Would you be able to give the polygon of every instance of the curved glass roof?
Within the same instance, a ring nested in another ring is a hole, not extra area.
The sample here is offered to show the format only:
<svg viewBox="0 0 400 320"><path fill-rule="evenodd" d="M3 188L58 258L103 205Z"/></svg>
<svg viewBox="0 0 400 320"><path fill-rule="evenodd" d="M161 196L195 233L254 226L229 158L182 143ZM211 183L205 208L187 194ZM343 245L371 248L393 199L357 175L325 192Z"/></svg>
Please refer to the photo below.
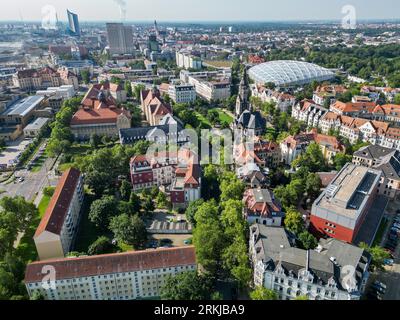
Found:
<svg viewBox="0 0 400 320"><path fill-rule="evenodd" d="M332 71L314 64L299 61L283 60L279 60L275 61L272 61L260 64L250 68L249 73L250 78L257 83L273 83L277 86L291 86L307 84L315 80L318 81L323 81L331 79L336 75Z"/></svg>

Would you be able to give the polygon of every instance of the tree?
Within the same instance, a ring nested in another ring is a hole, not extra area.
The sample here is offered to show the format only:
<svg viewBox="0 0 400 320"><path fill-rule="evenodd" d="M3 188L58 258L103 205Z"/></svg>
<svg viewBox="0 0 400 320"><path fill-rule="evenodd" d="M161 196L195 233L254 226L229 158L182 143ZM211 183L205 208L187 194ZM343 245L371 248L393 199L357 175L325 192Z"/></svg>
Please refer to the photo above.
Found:
<svg viewBox="0 0 400 320"><path fill-rule="evenodd" d="M187 220L193 225L195 226L196 222L195 219L195 215L200 206L204 203L204 200L202 198L195 201L191 202L190 202L185 212Z"/></svg>
<svg viewBox="0 0 400 320"><path fill-rule="evenodd" d="M91 146L95 149L97 149L101 142L101 137L96 134L92 134L90 138L90 142Z"/></svg>
<svg viewBox="0 0 400 320"><path fill-rule="evenodd" d="M299 234L298 238L302 245L305 250L315 249L318 245L318 242L316 238L311 234L307 231L303 231L303 232Z"/></svg>
<svg viewBox="0 0 400 320"><path fill-rule="evenodd" d="M324 157L322 152L318 144L314 142L312 142L307 148L305 153L304 153L299 157L293 161L292 166L294 168L302 167L307 167L310 172L318 172L323 171L326 169L326 165Z"/></svg>
<svg viewBox="0 0 400 320"><path fill-rule="evenodd" d="M138 85L136 85L134 89L134 95L137 101L140 101L141 97L141 93L144 89L145 91L145 86L140 84Z"/></svg>
<svg viewBox="0 0 400 320"><path fill-rule="evenodd" d="M390 258L390 254L383 248L379 246L377 246L369 247L365 242L364 244L363 242L359 244L360 248L361 248L367 251L371 256L371 266L373 270L379 270L383 271L384 269L384 260Z"/></svg>
<svg viewBox="0 0 400 320"><path fill-rule="evenodd" d="M141 218L137 215L130 216L126 214L122 214L111 219L110 225L110 229L114 234L115 238L119 241L135 247L133 248L142 248L147 239L147 234L146 227L144 223Z"/></svg>
<svg viewBox="0 0 400 320"><path fill-rule="evenodd" d="M30 300L45 300L45 298L41 292L37 290L35 290L32 294L30 298Z"/></svg>
<svg viewBox="0 0 400 320"><path fill-rule="evenodd" d="M157 206L157 208L162 209L166 209L170 207L170 203L167 198L166 194L163 192L159 192L157 196L155 201Z"/></svg>
<svg viewBox="0 0 400 320"><path fill-rule="evenodd" d="M352 161L352 155L347 155L342 153L338 153L333 159L333 163L335 167L336 170L339 171L348 163Z"/></svg>
<svg viewBox="0 0 400 320"><path fill-rule="evenodd" d="M115 198L116 197L110 196L104 196L100 199L95 201L91 204L89 215L89 220L93 223L99 228L104 230L107 228L112 217L118 214L117 207L118 203Z"/></svg>
<svg viewBox="0 0 400 320"><path fill-rule="evenodd" d="M144 214L149 215L155 210L155 206L152 197L147 196L147 197L144 198L141 203L142 210L144 211Z"/></svg>
<svg viewBox="0 0 400 320"><path fill-rule="evenodd" d="M87 70L83 70L81 71L81 75L82 81L86 84L88 84L90 81L90 72Z"/></svg>
<svg viewBox="0 0 400 320"><path fill-rule="evenodd" d="M400 94L396 94L394 98L394 104L399 105L400 105Z"/></svg>
<svg viewBox="0 0 400 320"><path fill-rule="evenodd" d="M322 182L318 174L314 173L309 173L307 176L306 181L306 185L305 190L310 198L310 199L314 200L320 193L321 188L322 186Z"/></svg>
<svg viewBox="0 0 400 320"><path fill-rule="evenodd" d="M126 180L123 180L120 187L120 191L121 199L125 201L129 201L131 196L132 188L131 184Z"/></svg>
<svg viewBox="0 0 400 320"><path fill-rule="evenodd" d="M250 293L250 298L253 300L278 300L278 296L276 292L263 287L259 287Z"/></svg>
<svg viewBox="0 0 400 320"><path fill-rule="evenodd" d="M245 187L244 183L238 179L234 173L232 172L224 172L222 176L220 184L221 196L221 201L226 201L230 199L237 200L242 200L243 194Z"/></svg>
<svg viewBox="0 0 400 320"><path fill-rule="evenodd" d="M114 247L111 242L109 238L105 236L101 236L94 242L89 246L88 250L88 254L91 255L97 255L111 253L113 252Z"/></svg>
<svg viewBox="0 0 400 320"><path fill-rule="evenodd" d="M28 202L22 197L17 197L13 198L5 197L0 200L0 258L13 251L13 247L19 233L24 233L28 229L33 218L38 216L38 211L34 204Z"/></svg>
<svg viewBox="0 0 400 320"><path fill-rule="evenodd" d="M225 243L221 225L219 219L218 207L214 201L209 201L201 205L195 214L196 226L193 233L193 242L196 248L196 254L198 261L203 267L204 269L212 274L216 272L221 259L221 255Z"/></svg>
<svg viewBox="0 0 400 320"><path fill-rule="evenodd" d="M185 272L172 276L168 277L164 285L161 289L161 298L164 300L206 300L210 299L210 294L212 287L212 280L204 276L200 275L193 271L194 272Z"/></svg>
<svg viewBox="0 0 400 320"><path fill-rule="evenodd" d="M124 88L124 89L126 92L128 97L133 97L133 92L132 88L131 83L130 81L125 81Z"/></svg>
<svg viewBox="0 0 400 320"><path fill-rule="evenodd" d="M299 300L302 301L300 300L306 301L304 300L309 300L308 296L304 295L299 295L301 296L297 296L295 299L295 300Z"/></svg>
<svg viewBox="0 0 400 320"><path fill-rule="evenodd" d="M305 226L304 227L304 222L300 213L301 212L299 212L292 208L290 208L286 213L284 221L285 226L288 230L297 235L301 234L304 230Z"/></svg>
<svg viewBox="0 0 400 320"><path fill-rule="evenodd" d="M131 192L129 200L129 202L131 205L134 212L139 212L141 208L141 205L139 196L133 192Z"/></svg>
<svg viewBox="0 0 400 320"><path fill-rule="evenodd" d="M222 262L223 266L238 283L239 287L243 288L247 287L251 280L252 275L252 271L249 265L249 259L247 251L247 246L244 237L238 237L232 244L223 250L222 257Z"/></svg>
<svg viewBox="0 0 400 320"><path fill-rule="evenodd" d="M214 199L218 199L220 195L220 192L218 178L219 174L218 167L215 165L207 165L204 169L204 177L202 181L202 197L206 200Z"/></svg>

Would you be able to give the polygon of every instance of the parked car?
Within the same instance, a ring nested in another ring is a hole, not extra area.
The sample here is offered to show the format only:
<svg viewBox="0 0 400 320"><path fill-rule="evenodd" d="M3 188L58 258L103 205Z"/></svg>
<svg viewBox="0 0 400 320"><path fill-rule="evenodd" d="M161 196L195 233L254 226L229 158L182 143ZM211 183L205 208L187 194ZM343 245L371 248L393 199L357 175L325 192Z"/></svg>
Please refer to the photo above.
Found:
<svg viewBox="0 0 400 320"><path fill-rule="evenodd" d="M392 259L385 259L383 263L385 264L383 265L392 266L393 266L394 262L394 260Z"/></svg>
<svg viewBox="0 0 400 320"><path fill-rule="evenodd" d="M376 280L377 281L374 281L373 285L384 288L385 289L387 288L386 284L380 281Z"/></svg>
<svg viewBox="0 0 400 320"><path fill-rule="evenodd" d="M24 177L20 177L18 180L19 183L21 183L25 181L25 178Z"/></svg>

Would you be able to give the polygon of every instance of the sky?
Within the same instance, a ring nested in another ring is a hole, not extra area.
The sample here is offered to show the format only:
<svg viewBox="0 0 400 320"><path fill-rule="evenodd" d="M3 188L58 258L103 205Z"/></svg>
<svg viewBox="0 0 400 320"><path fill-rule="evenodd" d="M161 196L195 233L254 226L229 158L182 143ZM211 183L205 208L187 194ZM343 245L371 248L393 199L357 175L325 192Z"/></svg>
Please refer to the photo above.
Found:
<svg viewBox="0 0 400 320"><path fill-rule="evenodd" d="M347 5L353 5L356 11L356 16L358 20L371 19L400 19L400 0L395 0L2 0L2 10L0 10L0 21L41 21L50 8L54 8L58 14L59 20L66 21L66 8L78 13L80 21L153 21L153 20L174 22L183 21L274 21L301 20L341 20L346 14L342 12L342 8ZM117 3L126 3L126 6L121 8Z"/></svg>

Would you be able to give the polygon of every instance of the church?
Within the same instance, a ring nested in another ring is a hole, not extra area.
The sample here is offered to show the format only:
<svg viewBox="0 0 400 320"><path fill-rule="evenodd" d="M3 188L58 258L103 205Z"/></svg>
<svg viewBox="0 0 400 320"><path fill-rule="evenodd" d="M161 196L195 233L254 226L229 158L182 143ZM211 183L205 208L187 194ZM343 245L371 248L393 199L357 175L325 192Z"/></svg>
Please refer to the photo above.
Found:
<svg viewBox="0 0 400 320"><path fill-rule="evenodd" d="M233 129L240 130L243 136L253 135L258 136L265 134L266 130L266 119L264 119L259 111L253 111L252 105L250 101L250 97L251 93L250 89L248 76L247 72L247 68L245 68L242 79L239 86L239 91L236 103L236 107L235 114L236 118L233 124Z"/></svg>

